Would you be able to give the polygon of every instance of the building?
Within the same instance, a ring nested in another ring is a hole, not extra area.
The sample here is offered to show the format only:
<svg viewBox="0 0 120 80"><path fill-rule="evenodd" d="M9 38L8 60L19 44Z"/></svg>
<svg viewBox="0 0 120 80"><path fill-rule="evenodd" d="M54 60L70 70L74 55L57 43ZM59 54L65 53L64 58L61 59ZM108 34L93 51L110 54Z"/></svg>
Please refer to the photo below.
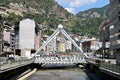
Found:
<svg viewBox="0 0 120 80"><path fill-rule="evenodd" d="M3 49L3 29L2 20L2 16L0 14L0 55L2 55Z"/></svg>
<svg viewBox="0 0 120 80"><path fill-rule="evenodd" d="M103 47L105 48L106 42L109 42L110 40L109 35L110 37L109 24L109 20L107 20L105 21L101 24L99 28L100 34L99 39L101 40L99 41L103 43L102 46Z"/></svg>
<svg viewBox="0 0 120 80"><path fill-rule="evenodd" d="M0 56L2 54L2 50L3 44L3 35L0 27Z"/></svg>
<svg viewBox="0 0 120 80"><path fill-rule="evenodd" d="M119 66L120 64L120 5L119 7L120 3L120 0L110 0L110 28L109 26L110 34L110 39L111 47L110 48L113 52L113 53L116 57L116 61Z"/></svg>
<svg viewBox="0 0 120 80"><path fill-rule="evenodd" d="M7 53L10 52L10 31L6 29L4 29L3 33L4 37L3 35L3 42L4 40L3 45L4 45L3 50L5 53L5 54L9 54Z"/></svg>
<svg viewBox="0 0 120 80"><path fill-rule="evenodd" d="M77 35L71 35L71 36L76 43L79 47L81 46L80 43L81 42L79 36ZM71 44L71 48L72 50L70 51L75 52L80 52L80 51L76 46L75 48L74 44Z"/></svg>
<svg viewBox="0 0 120 80"><path fill-rule="evenodd" d="M12 51L14 55L15 53L15 35L14 31L11 31L10 36L10 45L11 53Z"/></svg>
<svg viewBox="0 0 120 80"><path fill-rule="evenodd" d="M107 20L103 22L102 23L99 27L100 34L99 38L101 43L102 41L102 48L99 50L104 53L102 54L104 58L106 55L106 58L114 58L114 56L111 51L110 48L110 39L109 35L110 37L110 32L109 28L110 24L109 25L109 20Z"/></svg>
<svg viewBox="0 0 120 80"><path fill-rule="evenodd" d="M94 39L92 40L91 41L91 46L90 47L91 51L96 51L100 49L101 47L102 49L102 42L98 41L100 40Z"/></svg>
<svg viewBox="0 0 120 80"><path fill-rule="evenodd" d="M40 33L38 25L37 27L34 20L29 19L25 19L21 21L20 22L20 23L17 24L15 28L15 45L16 53L20 53L18 55L26 57L31 57L32 53L34 53L40 46ZM19 26L17 25L19 24Z"/></svg>
<svg viewBox="0 0 120 80"><path fill-rule="evenodd" d="M55 53L56 49L56 38L55 38L49 42L46 46L46 50L48 54L50 53L51 54ZM47 39L48 39L48 38L47 37Z"/></svg>
<svg viewBox="0 0 120 80"><path fill-rule="evenodd" d="M15 40L14 37L15 39L14 30L9 29L11 30L8 29L4 29L3 34L3 51L5 54L7 56L11 54L16 54L14 53L15 49Z"/></svg>
<svg viewBox="0 0 120 80"><path fill-rule="evenodd" d="M72 49L72 45L71 41L68 41L67 39L66 44L66 52L68 52L69 53Z"/></svg>
<svg viewBox="0 0 120 80"><path fill-rule="evenodd" d="M90 50L91 45L91 41L83 41L82 44L82 48L84 52L91 52L91 48Z"/></svg>
<svg viewBox="0 0 120 80"><path fill-rule="evenodd" d="M72 44L71 43L72 49L72 51L75 52L80 52L80 50ZM80 41L76 41L75 39L76 44L80 47Z"/></svg>
<svg viewBox="0 0 120 80"><path fill-rule="evenodd" d="M61 52L65 52L66 50L65 46L65 42L60 42L58 47L58 51Z"/></svg>
<svg viewBox="0 0 120 80"><path fill-rule="evenodd" d="M86 39L84 40L83 38L82 43L82 48L84 52L89 53L95 51L96 51L102 47L102 43L97 40L98 39L93 38L91 39Z"/></svg>

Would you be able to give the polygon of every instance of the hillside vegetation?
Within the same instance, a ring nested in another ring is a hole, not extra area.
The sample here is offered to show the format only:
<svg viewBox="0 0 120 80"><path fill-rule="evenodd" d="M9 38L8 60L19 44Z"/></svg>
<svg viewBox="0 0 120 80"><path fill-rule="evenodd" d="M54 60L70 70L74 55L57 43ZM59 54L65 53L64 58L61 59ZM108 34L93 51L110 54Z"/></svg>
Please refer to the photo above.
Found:
<svg viewBox="0 0 120 80"><path fill-rule="evenodd" d="M59 24L63 24L64 28L65 28L72 32L73 33L82 35L93 36L97 36L98 30L98 28L101 22L108 18L109 12L109 7L108 5L102 8L89 9L89 10L82 12L81 12L74 16L74 15L69 13L69 12L59 5L58 4L55 0L0 0L0 12L4 13L4 17L3 19L11 25L13 26L21 20L26 18L30 18L35 20L37 25L38 23L43 25L42 27L46 29L45 31L47 34L51 34L51 30L54 30L57 26Z"/></svg>
<svg viewBox="0 0 120 80"><path fill-rule="evenodd" d="M109 5L107 5L101 8L95 8L91 9L81 12L80 12L76 15L77 17L77 24L79 27L77 28L81 28L76 30L80 30L82 33L80 34L84 35L85 34L89 36L98 36L99 31L99 27L102 22L108 19L109 15L109 10L110 12L109 8Z"/></svg>

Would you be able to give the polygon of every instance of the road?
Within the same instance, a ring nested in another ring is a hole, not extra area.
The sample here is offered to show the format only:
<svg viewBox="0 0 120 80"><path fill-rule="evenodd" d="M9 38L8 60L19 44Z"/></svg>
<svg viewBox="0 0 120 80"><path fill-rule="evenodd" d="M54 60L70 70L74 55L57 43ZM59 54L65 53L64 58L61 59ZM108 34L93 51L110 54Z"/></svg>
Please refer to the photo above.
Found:
<svg viewBox="0 0 120 80"><path fill-rule="evenodd" d="M33 74L29 77L26 79L24 80L91 80L89 78L81 69L74 65L46 65L45 64L44 69L41 69L37 71L37 72Z"/></svg>

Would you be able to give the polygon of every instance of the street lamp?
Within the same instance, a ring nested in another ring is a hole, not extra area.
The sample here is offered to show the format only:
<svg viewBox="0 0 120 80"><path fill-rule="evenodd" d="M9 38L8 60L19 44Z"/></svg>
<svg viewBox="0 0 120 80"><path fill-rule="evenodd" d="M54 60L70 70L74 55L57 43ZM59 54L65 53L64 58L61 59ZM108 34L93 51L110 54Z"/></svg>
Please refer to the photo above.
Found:
<svg viewBox="0 0 120 80"><path fill-rule="evenodd" d="M64 28L63 27L63 25L59 24L58 27L60 29Z"/></svg>

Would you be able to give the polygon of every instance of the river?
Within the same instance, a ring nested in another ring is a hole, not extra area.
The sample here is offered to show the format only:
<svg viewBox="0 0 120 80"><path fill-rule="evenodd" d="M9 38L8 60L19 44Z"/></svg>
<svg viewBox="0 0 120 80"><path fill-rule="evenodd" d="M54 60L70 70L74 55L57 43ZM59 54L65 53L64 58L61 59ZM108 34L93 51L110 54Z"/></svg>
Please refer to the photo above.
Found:
<svg viewBox="0 0 120 80"><path fill-rule="evenodd" d="M26 79L24 80L90 80L90 78L86 75L84 71L75 65L72 64L68 65L64 65L50 64L46 64L48 65L44 65L42 69L37 70L37 72L36 72L30 76Z"/></svg>

